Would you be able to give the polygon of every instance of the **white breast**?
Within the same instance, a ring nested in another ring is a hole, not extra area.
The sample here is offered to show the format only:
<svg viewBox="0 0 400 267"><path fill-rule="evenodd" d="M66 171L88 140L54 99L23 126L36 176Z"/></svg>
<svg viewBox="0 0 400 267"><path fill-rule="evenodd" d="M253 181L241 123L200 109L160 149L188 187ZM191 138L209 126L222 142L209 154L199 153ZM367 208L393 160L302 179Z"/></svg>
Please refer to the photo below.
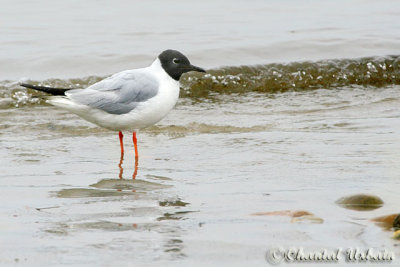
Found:
<svg viewBox="0 0 400 267"><path fill-rule="evenodd" d="M126 121L124 130L135 130L144 128L152 125L156 123L166 116L175 105L179 97L179 91L180 89L179 82L171 78L162 68L160 63L158 59L149 67L152 69L152 73L155 73L159 80L160 87L157 95L150 99L140 104L133 110L127 114L117 116L126 117ZM121 119L125 121L125 119Z"/></svg>

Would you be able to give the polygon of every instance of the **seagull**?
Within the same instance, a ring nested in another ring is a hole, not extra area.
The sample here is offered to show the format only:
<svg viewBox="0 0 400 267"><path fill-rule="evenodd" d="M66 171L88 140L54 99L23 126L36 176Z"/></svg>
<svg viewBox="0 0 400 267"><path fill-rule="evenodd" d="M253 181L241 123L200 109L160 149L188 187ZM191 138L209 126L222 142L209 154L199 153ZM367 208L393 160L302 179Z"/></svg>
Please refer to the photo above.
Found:
<svg viewBox="0 0 400 267"><path fill-rule="evenodd" d="M203 69L191 64L187 57L178 51L169 49L162 52L149 67L123 71L115 74L84 89L70 89L39 86L23 83L19 84L23 87L48 93L52 96L45 97L47 103L65 109L98 126L114 131L118 131L121 151L121 161L124 153L123 138L123 131L133 132L133 140L135 151L135 162L137 163L139 157L138 153L136 131L152 125L164 118L175 105L179 96L180 87L179 80L182 74L192 71L201 72L207 72Z"/></svg>

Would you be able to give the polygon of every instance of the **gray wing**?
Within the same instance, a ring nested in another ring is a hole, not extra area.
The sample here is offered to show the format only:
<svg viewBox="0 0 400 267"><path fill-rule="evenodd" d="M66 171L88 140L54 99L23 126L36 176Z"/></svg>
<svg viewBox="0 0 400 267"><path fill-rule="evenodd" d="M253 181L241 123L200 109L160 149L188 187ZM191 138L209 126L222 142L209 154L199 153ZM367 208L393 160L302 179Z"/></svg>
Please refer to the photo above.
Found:
<svg viewBox="0 0 400 267"><path fill-rule="evenodd" d="M74 102L96 108L112 114L125 114L136 108L141 103L157 95L159 85L157 79L152 75L142 70L133 70L131 71L126 71L115 74L85 89L81 90L80 89L67 91L66 94Z"/></svg>

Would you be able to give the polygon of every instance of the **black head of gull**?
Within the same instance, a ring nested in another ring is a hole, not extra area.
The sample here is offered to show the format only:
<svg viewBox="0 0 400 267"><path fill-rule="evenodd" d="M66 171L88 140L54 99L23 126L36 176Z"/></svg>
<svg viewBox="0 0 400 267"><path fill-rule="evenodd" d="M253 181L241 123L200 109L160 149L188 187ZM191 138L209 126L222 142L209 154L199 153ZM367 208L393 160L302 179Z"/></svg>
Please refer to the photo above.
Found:
<svg viewBox="0 0 400 267"><path fill-rule="evenodd" d="M189 62L188 58L178 51L174 50L164 50L158 57L165 72L175 80L179 81L181 75L187 72L193 71L202 72L206 72L205 70L199 67L193 65Z"/></svg>

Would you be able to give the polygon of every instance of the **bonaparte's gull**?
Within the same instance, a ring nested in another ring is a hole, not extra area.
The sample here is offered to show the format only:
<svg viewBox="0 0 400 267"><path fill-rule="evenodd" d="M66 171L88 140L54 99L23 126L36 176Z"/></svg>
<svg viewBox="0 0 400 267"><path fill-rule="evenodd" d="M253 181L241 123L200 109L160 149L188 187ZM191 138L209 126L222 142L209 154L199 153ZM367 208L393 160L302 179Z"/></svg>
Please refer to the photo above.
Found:
<svg viewBox="0 0 400 267"><path fill-rule="evenodd" d="M166 116L170 110L174 107L178 99L180 90L179 81L182 74L192 71L205 72L205 70L190 64L189 60L181 53L175 50L166 50L161 53L149 67L138 69L128 70L117 73L84 89L67 89L39 86L22 83L21 86L48 93L53 96L46 97L46 102L64 109L76 114L84 119L101 127L120 132L119 133L120 144L122 157L124 152L122 131L129 131L133 132L133 140L135 148L135 159L137 163L138 157L136 131L152 125L156 123Z"/></svg>

